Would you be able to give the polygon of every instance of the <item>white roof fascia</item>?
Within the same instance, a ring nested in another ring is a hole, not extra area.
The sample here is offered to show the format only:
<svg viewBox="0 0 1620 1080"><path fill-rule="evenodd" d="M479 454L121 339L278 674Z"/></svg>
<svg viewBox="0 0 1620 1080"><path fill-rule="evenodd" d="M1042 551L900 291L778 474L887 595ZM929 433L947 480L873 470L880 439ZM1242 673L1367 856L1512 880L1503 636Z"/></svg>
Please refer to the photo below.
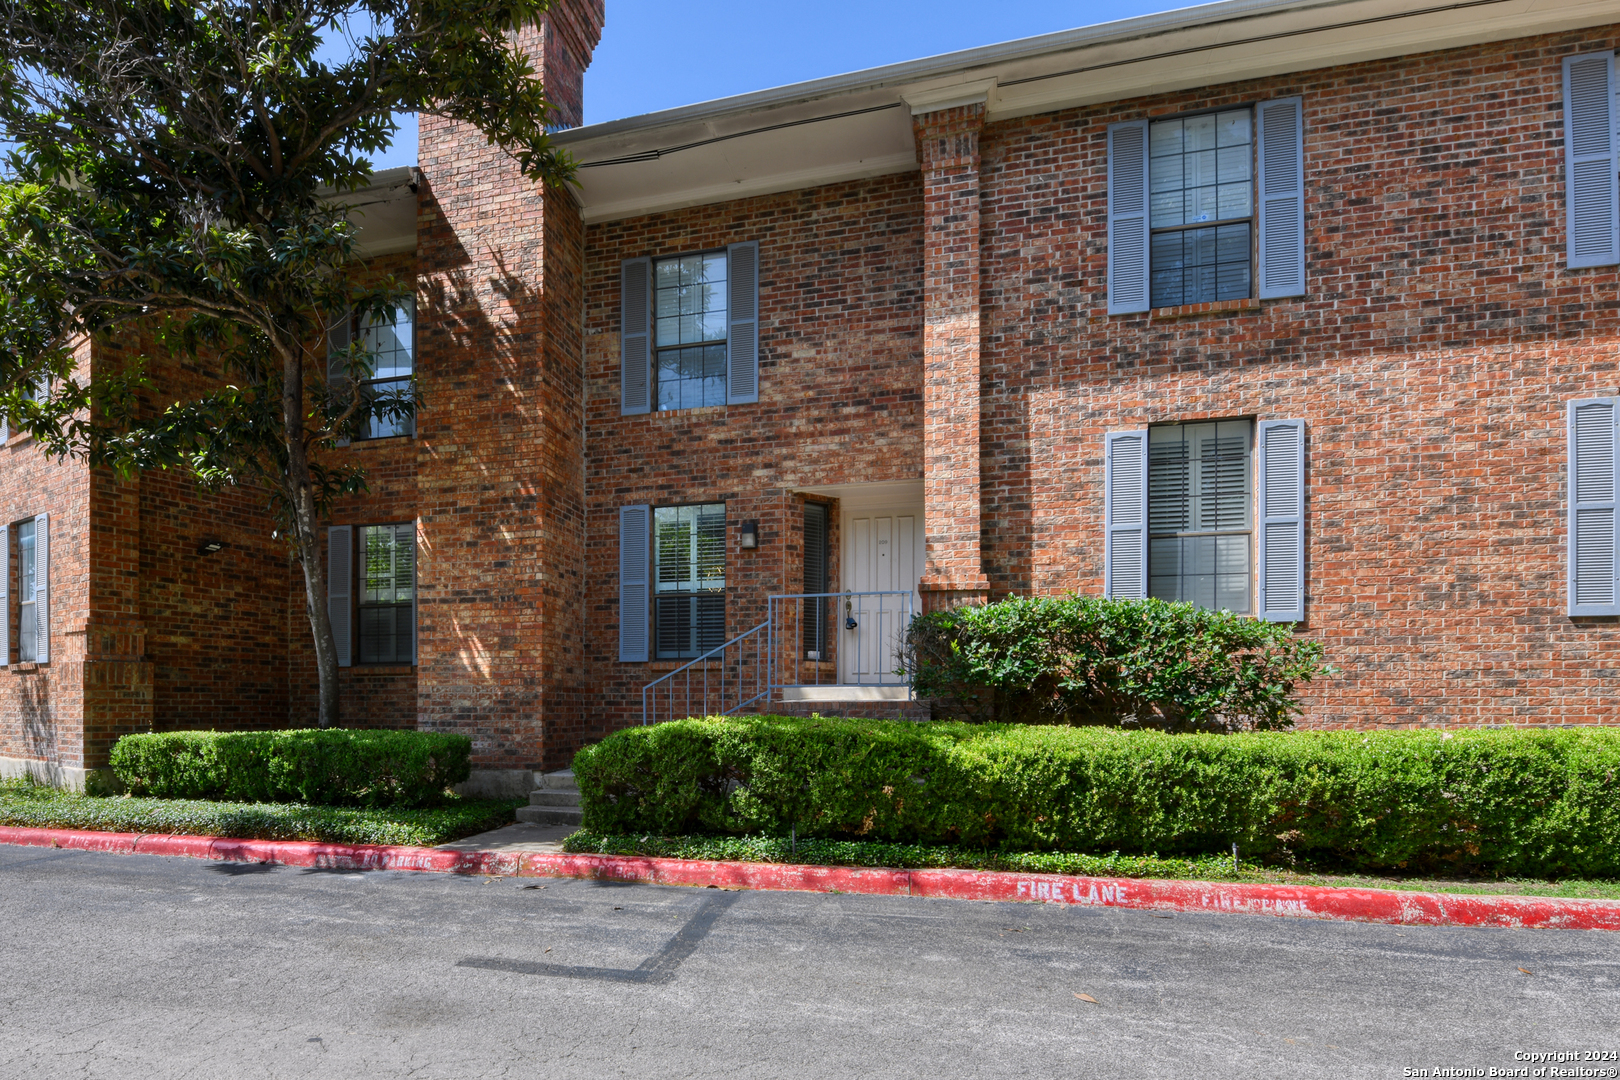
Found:
<svg viewBox="0 0 1620 1080"><path fill-rule="evenodd" d="M979 48L558 132L552 138L580 162L578 197L586 222L605 221L917 168L909 115L984 100L991 121L1154 94L1493 41L1620 22L1619 0L1228 0L1218 3Z"/></svg>

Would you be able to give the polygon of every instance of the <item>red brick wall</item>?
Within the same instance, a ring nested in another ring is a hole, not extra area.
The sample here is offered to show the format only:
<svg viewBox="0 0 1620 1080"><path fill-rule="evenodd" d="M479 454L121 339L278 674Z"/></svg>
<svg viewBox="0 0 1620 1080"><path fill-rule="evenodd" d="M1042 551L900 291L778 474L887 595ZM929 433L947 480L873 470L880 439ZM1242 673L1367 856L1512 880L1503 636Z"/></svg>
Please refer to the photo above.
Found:
<svg viewBox="0 0 1620 1080"><path fill-rule="evenodd" d="M569 737L568 749L641 717L641 686L678 663L618 664L618 507L725 501L728 519L727 620L731 635L762 622L769 593L800 591L802 583L802 512L795 488L848 482L920 479L922 470L922 191L916 173L852 182L591 226L586 229L587 487L587 646L591 706ZM752 239L760 242L760 402L756 404L620 416L619 281L621 259L709 250ZM751 553L737 548L737 525L746 519L760 522L760 547Z"/></svg>
<svg viewBox="0 0 1620 1080"><path fill-rule="evenodd" d="M13 434L0 449L0 523L11 526L8 597L9 646L8 666L0 670L0 756L53 762L72 767L99 764L86 752L84 705L85 633L88 612L89 574L88 568L90 472L81 462L48 459L30 437ZM16 663L17 561L15 557L16 522L49 513L49 663ZM89 369L89 347L81 350L81 373Z"/></svg>
<svg viewBox="0 0 1620 1080"><path fill-rule="evenodd" d="M1310 692L1309 725L1615 723L1620 625L1565 617L1565 400L1616 391L1617 270L1565 270L1560 58L1617 44L1610 28L1402 58L990 124L983 137L985 286L982 466L987 569L996 592L1101 591L1103 433L1153 422L1219 417L1305 417L1308 425L1308 628L1342 672ZM1106 124L1297 94L1304 97L1308 296L1186 318L1106 315Z"/></svg>
<svg viewBox="0 0 1620 1080"><path fill-rule="evenodd" d="M417 517L417 441L409 435L357 441L328 453L329 464L358 466L365 472L366 491L337 501L321 532L323 566L327 556L325 526L340 525L359 526L408 523ZM414 727L416 714L416 674L412 665L359 665L358 639L351 642L355 666L339 669L339 723L346 727ZM303 572L297 563L292 563L286 584L285 653L289 687L288 722L293 727L314 727L319 721L319 687ZM416 280L416 256L410 252L375 257L357 275L360 281L371 285L389 277L408 290ZM424 298L417 296L419 325ZM431 408L431 394L424 394L424 400Z"/></svg>

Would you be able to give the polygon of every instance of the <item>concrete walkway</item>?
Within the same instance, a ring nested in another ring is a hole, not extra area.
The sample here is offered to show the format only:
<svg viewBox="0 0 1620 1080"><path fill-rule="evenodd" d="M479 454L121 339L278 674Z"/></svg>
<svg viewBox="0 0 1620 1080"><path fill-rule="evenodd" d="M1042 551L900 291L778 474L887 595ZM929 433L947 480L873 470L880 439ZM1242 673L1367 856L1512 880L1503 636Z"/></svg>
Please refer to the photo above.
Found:
<svg viewBox="0 0 1620 1080"><path fill-rule="evenodd" d="M577 825L535 824L519 822L501 828L474 835L461 840L439 846L440 850L471 852L476 851L519 852L562 852L562 839L579 829Z"/></svg>

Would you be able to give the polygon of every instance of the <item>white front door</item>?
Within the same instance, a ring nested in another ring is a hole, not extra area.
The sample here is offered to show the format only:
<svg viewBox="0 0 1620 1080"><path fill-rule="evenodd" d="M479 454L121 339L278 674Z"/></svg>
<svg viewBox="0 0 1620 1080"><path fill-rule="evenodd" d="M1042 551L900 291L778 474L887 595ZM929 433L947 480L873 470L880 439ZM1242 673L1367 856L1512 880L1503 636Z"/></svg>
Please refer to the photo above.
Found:
<svg viewBox="0 0 1620 1080"><path fill-rule="evenodd" d="M843 684L897 684L906 681L897 673L906 624L921 607L917 591L924 560L923 516L920 510L897 512L846 512L843 525L844 591L859 594L885 593L890 595L851 596L841 601L837 617L839 676Z"/></svg>

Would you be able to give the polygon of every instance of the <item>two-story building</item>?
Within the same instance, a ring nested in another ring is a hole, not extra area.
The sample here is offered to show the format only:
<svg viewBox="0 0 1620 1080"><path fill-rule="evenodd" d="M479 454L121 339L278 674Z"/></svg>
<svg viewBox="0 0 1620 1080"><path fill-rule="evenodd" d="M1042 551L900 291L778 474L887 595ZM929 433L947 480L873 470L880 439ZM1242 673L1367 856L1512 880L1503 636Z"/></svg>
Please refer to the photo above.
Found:
<svg viewBox="0 0 1620 1080"><path fill-rule="evenodd" d="M642 719L726 707L919 716L894 672L899 631L913 611L1027 592L1167 597L1298 624L1340 671L1308 689L1304 726L1587 725L1620 717L1620 611L1615 476L1620 334L1620 2L1230 0L563 131L557 138L580 162L576 187L544 191L466 128L423 117L418 168L386 175L355 200L373 270L414 277L416 305L388 326L349 326L379 350L378 380L415 376L426 404L417 417L336 451L366 465L372 490L339 506L327 533L346 722L467 731L487 787L527 788L528 769L562 766L580 744ZM41 459L24 438L2 452L8 666L0 674L0 755L9 770L97 768L118 733L149 728L308 725L314 716L314 672L300 584L250 492L202 497L174 476L120 478ZM530 46L565 120L578 123L581 76L602 29L601 0L563 0Z"/></svg>

